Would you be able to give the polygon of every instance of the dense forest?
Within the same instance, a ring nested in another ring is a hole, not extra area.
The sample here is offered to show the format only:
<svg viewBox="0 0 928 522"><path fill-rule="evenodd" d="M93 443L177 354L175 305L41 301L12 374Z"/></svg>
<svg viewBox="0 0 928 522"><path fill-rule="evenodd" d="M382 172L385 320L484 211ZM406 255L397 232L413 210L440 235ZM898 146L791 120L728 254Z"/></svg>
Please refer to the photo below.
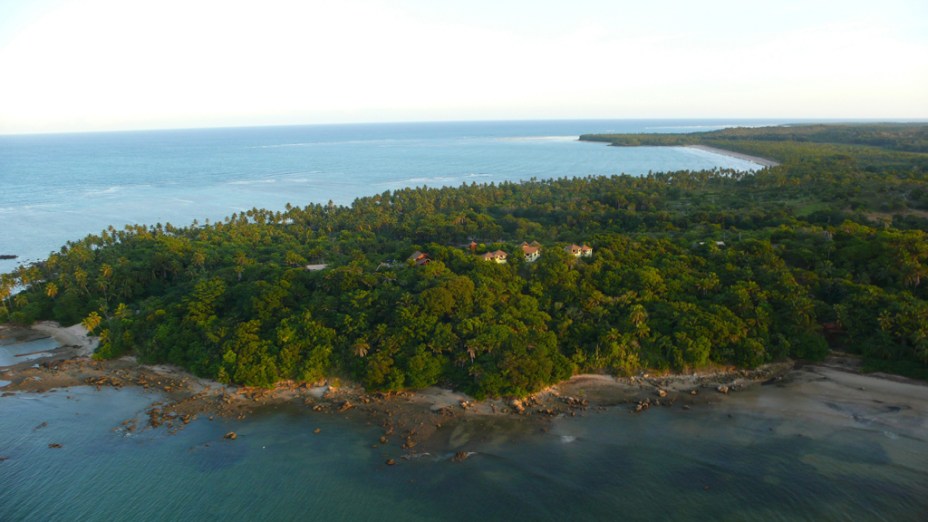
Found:
<svg viewBox="0 0 928 522"><path fill-rule="evenodd" d="M774 159L782 164L752 173L716 170L544 180L447 188L410 188L357 199L350 207L316 204L273 211L252 209L216 223L112 228L68 244L44 261L1 276L0 321L27 323L40 319L83 323L102 338L99 358L134 353L143 362L170 362L224 382L268 387L283 378L310 381L333 375L351 378L374 390L411 389L440 384L483 396L522 395L581 371L606 371L624 376L646 369L686 371L717 364L751 367L783 358L818 359L832 346L861 354L869 367L926 378L928 368L928 125L794 125L688 134L585 136L581 139L624 145L709 145Z"/></svg>

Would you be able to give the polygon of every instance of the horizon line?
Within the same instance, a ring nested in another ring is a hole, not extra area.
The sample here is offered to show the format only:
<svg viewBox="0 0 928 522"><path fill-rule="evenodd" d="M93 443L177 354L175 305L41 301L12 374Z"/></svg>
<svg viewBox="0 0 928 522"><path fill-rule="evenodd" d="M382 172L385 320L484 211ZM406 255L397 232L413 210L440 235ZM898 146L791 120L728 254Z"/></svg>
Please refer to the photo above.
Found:
<svg viewBox="0 0 928 522"><path fill-rule="evenodd" d="M0 137L56 135L135 133L156 132L248 129L303 127L323 127L440 124L495 123L569 122L642 121L718 121L745 122L755 120L775 122L779 125L818 123L865 123L869 124L916 123L928 123L928 117L898 118L812 117L785 118L781 117L714 117L637 117L617 118L613 117L591 118L553 118L473 119L419 120L332 122L300 123L281 123L176 127L172 126L85 130L65 130L10 132L0 132Z"/></svg>

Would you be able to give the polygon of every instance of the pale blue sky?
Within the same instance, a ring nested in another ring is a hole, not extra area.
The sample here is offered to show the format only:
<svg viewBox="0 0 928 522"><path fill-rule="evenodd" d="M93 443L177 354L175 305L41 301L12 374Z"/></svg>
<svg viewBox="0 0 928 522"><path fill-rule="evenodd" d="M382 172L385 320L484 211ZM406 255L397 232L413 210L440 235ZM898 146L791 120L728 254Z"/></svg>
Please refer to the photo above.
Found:
<svg viewBox="0 0 928 522"><path fill-rule="evenodd" d="M928 118L928 3L924 0L826 1L565 1L265 0L0 0L0 133L350 122L495 119L739 117L743 118Z"/></svg>

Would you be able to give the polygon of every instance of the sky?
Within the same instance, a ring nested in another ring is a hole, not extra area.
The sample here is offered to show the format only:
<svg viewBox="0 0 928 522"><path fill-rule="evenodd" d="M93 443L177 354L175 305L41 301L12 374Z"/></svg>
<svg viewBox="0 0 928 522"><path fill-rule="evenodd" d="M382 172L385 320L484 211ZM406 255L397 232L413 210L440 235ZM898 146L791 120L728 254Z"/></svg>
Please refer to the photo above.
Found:
<svg viewBox="0 0 928 522"><path fill-rule="evenodd" d="M769 118L928 119L928 0L758 0L644 1L450 0L0 0L0 134L257 125L406 121L613 118Z"/></svg>

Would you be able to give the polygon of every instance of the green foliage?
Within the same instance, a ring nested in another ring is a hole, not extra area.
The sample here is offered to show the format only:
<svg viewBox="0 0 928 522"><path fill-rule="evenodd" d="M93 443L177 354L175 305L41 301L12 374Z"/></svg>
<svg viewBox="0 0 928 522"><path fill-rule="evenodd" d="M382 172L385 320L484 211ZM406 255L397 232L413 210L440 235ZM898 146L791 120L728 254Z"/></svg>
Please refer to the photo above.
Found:
<svg viewBox="0 0 928 522"><path fill-rule="evenodd" d="M829 340L882 365L903 367L915 375L928 367L928 242L920 212L928 205L923 126L809 127L730 130L704 134L589 137L619 143L716 145L777 159L783 164L750 175L731 171L678 172L631 176L595 177L396 191L356 200L352 206L315 205L279 212L253 209L208 226L130 226L71 242L47 260L0 278L0 319L26 322L47 317L71 324L85 319L101 333L101 358L133 352L143 361L173 363L220 381L267 387L284 378L311 382L333 374L354 378L370 389L391 390L448 384L478 396L524 395L581 370L629 375L648 368L684 371L721 363L750 367L787 357L819 359L828 352L821 324L834 323ZM520 255L522 241L542 244L541 258L530 264ZM593 257L575 258L563 248L574 243L593 246ZM483 261L477 254L499 249L510 254L506 264ZM430 263L419 266L405 260L416 250L428 252ZM324 270L306 270L306 264L327 264ZM13 297L11 289L19 284L29 289Z"/></svg>

